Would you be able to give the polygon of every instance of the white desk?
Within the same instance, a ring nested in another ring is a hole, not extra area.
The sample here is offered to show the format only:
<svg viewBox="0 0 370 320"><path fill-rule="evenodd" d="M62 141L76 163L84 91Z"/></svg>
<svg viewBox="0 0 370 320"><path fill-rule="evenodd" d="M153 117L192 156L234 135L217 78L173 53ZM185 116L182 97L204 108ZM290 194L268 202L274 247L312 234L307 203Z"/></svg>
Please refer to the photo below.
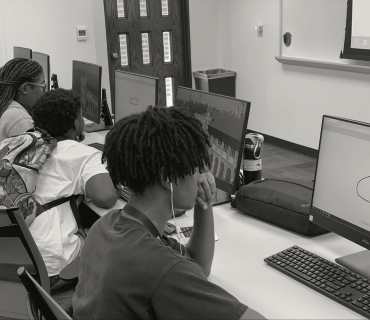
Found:
<svg viewBox="0 0 370 320"><path fill-rule="evenodd" d="M90 144L96 142L104 144L105 140L105 137L108 132L109 131L96 131L98 132L93 132L85 133L85 140L81 143L88 145L86 144Z"/></svg>
<svg viewBox="0 0 370 320"><path fill-rule="evenodd" d="M360 315L309 288L266 265L263 259L293 245L297 245L335 263L335 258L363 250L363 248L333 233L311 238L293 233L243 214L232 208L228 203L214 207L215 231L219 238L215 247L215 254L211 273L209 280L219 285L239 299L243 303L260 312L268 319L363 319ZM187 211L186 215L176 218L178 227L192 225L192 213ZM110 210L97 209L90 203L89 206L101 216ZM120 199L116 204L114 208L122 208L124 204ZM93 136L94 140L86 139L86 143L100 142ZM102 137L101 133L89 133L89 139L93 134Z"/></svg>

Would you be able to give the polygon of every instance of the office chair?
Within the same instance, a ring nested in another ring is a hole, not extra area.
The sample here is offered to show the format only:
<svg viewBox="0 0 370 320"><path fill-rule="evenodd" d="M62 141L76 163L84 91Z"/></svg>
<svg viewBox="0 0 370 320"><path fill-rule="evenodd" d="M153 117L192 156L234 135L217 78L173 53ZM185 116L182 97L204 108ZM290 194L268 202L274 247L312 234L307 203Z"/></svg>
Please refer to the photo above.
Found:
<svg viewBox="0 0 370 320"><path fill-rule="evenodd" d="M30 319L35 318L33 319L38 320L42 318L48 320L73 320L53 299L48 292L45 291L39 284L27 271L24 267L20 267L17 272L18 275L29 295L29 299L27 301ZM36 311L39 310L41 314Z"/></svg>
<svg viewBox="0 0 370 320"><path fill-rule="evenodd" d="M24 288L17 275L17 269L21 266L25 266L29 268L30 272L46 291L50 293L50 288L48 276L45 264L20 211L16 208L0 209L0 304L0 317L11 319L29 319L27 307L27 293Z"/></svg>
<svg viewBox="0 0 370 320"><path fill-rule="evenodd" d="M39 250L25 222L22 214L17 207L14 208L0 209L0 319L29 319L28 300L27 292L17 276L17 271L19 267L24 266L49 295L50 293L50 286L49 279L46 267ZM52 296L67 313L72 314L72 296L74 291L71 289L68 291L56 291Z"/></svg>

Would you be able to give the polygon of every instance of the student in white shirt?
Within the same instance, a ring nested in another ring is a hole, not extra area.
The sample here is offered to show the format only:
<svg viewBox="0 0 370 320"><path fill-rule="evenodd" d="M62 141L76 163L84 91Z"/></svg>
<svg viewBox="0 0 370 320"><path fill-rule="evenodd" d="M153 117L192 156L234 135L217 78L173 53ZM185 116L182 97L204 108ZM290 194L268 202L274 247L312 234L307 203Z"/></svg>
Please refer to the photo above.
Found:
<svg viewBox="0 0 370 320"><path fill-rule="evenodd" d="M46 93L38 100L33 109L33 118L35 126L47 131L52 137L64 136L67 140L59 141L56 147L43 165L39 173L35 197L37 202L42 205L57 199L74 195L83 195L99 207L108 208L114 205L120 194L113 184L105 165L101 161L102 153L94 148L79 143L84 129L84 122L79 95L70 90L56 89ZM62 269L80 254L84 239L77 234L78 228L69 201L56 207L50 209L38 215L30 226L30 230L45 262L51 282L51 290L60 287L54 284L60 280L58 275Z"/></svg>
<svg viewBox="0 0 370 320"><path fill-rule="evenodd" d="M33 106L37 100L42 96L46 88L45 80L43 70L40 64L35 61L21 58L16 58L7 62L4 66L0 68L0 141L19 134L33 128L33 122L30 114Z"/></svg>

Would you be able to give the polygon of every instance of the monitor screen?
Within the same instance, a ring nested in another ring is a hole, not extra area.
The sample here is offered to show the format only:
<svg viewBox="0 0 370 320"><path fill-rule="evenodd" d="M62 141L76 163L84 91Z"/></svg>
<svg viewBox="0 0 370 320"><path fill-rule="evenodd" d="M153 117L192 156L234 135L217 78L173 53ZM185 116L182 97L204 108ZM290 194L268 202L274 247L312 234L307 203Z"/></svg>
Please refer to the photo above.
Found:
<svg viewBox="0 0 370 320"><path fill-rule="evenodd" d="M313 222L350 240L370 250L370 152L370 124L329 116L323 116L320 142L313 194L311 218ZM362 274L365 274L355 266L347 266ZM338 263L344 264L342 260L338 259ZM370 265L370 257L368 257L368 265Z"/></svg>
<svg viewBox="0 0 370 320"><path fill-rule="evenodd" d="M72 78L72 90L79 93L81 96L81 106L83 113L83 117L97 124L101 123L100 122L101 106L101 96L102 86L101 84L102 68L101 66L85 62L77 61L73 61Z"/></svg>
<svg viewBox="0 0 370 320"><path fill-rule="evenodd" d="M180 106L187 107L203 124L204 129L209 133L211 140L210 156L211 164L211 171L215 178L216 182L217 188L222 190L230 194L234 194L237 188L237 181L239 177L240 166L243 152L245 134L250 110L251 103L249 102L230 97L207 92L200 91L183 87L178 87L175 102L175 106L180 107Z"/></svg>
<svg viewBox="0 0 370 320"><path fill-rule="evenodd" d="M32 60L36 61L37 62L42 66L45 78L46 87L46 91L49 91L50 89L50 59L49 55L43 53L37 52L33 52L32 55Z"/></svg>
<svg viewBox="0 0 370 320"><path fill-rule="evenodd" d="M28 48L20 47L18 47L14 46L13 49L14 58L19 58L32 59L32 50Z"/></svg>
<svg viewBox="0 0 370 320"><path fill-rule="evenodd" d="M158 78L144 75L116 70L115 73L115 110L114 115L115 119L115 123L124 117L134 113L145 111L149 105L158 105L158 86L159 80Z"/></svg>

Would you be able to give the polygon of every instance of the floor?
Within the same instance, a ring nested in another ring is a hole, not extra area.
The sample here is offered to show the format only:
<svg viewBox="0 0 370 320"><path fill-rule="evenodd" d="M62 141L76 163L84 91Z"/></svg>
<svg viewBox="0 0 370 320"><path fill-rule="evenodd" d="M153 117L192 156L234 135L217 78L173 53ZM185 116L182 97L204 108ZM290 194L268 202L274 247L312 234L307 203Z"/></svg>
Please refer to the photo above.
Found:
<svg viewBox="0 0 370 320"><path fill-rule="evenodd" d="M311 181L314 179L316 167L316 159L312 158L308 156L285 149L265 142L262 149L262 178L293 178L307 181Z"/></svg>

